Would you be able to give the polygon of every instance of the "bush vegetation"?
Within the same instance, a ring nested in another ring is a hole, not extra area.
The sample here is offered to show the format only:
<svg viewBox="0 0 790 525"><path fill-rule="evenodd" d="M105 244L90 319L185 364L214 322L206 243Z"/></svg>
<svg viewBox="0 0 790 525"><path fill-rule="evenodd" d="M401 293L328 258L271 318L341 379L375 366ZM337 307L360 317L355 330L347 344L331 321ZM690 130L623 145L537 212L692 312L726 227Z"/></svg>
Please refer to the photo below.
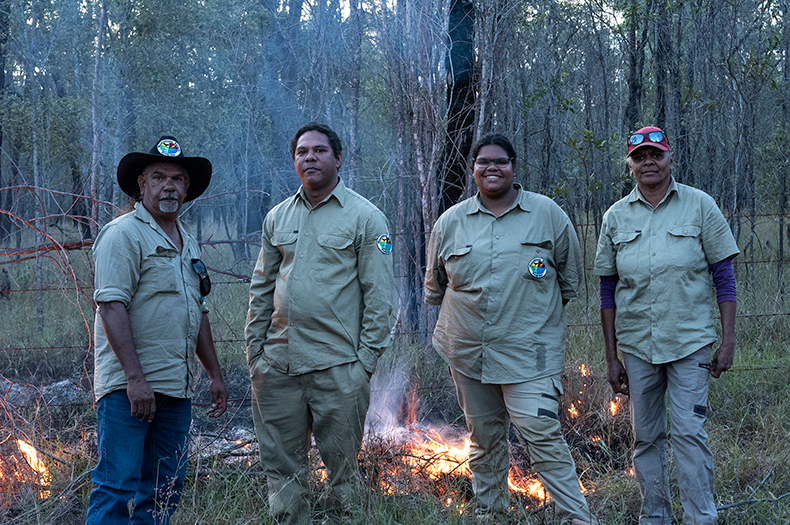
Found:
<svg viewBox="0 0 790 525"><path fill-rule="evenodd" d="M66 276L56 264L44 265L46 289L43 305L43 327L38 324L34 261L8 266L15 290L10 301L0 301L0 368L2 372L0 458L1 469L0 523L17 524L47 523L68 525L83 523L91 486L90 470L96 462L95 417L89 394L93 363L89 347L92 322L90 271L87 252L71 252L69 262L77 278ZM734 369L711 383L708 431L715 459L717 500L723 524L790 523L790 395L788 342L790 335L785 303L774 263L748 264L737 264L739 287L738 344ZM409 466L414 452L404 446L408 436L424 438L432 429L453 437L464 434L463 419L446 366L415 334L399 338L381 362L373 384L374 411L385 424L398 426L398 432L371 436L359 461L365 488L345 522L364 524L449 524L472 523L471 513L464 512L471 495L470 482L460 466L456 472L429 479L422 467ZM243 329L247 292L246 283L216 272L209 302L215 338L231 393L231 409L218 423L205 419L205 387L202 383L195 399L193 441L186 488L174 525L212 523L218 525L268 523L266 481L261 474L251 427L248 378L244 358ZM616 414L609 410L614 398L606 381L602 341L598 323L597 282L589 272L585 291L570 307L562 423L591 506L603 524L635 524L639 506L639 493L629 469L631 438L626 399L620 400ZM518 523L555 523L551 502L513 493L512 520ZM15 438L34 444L53 479L42 486L18 453ZM45 387L62 380L83 397L65 404L47 395ZM229 268L232 255L221 247L205 246L205 258L210 268ZM316 497L323 491L321 460L317 456L311 481ZM513 439L513 464L527 470L528 458ZM592 267L592 246L588 243L587 267ZM33 396L23 397L26 386L35 387ZM771 260L768 250L754 260ZM233 267L238 275L250 269ZM682 514L676 496L676 517Z"/></svg>

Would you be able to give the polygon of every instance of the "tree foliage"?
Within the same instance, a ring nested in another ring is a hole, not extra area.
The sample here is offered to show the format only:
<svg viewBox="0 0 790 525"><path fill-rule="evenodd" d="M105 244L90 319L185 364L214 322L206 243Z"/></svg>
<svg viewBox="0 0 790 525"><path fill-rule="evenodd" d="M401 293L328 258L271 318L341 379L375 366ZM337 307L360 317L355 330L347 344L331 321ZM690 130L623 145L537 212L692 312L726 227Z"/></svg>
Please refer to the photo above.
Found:
<svg viewBox="0 0 790 525"><path fill-rule="evenodd" d="M212 186L185 213L201 237L255 242L264 212L298 188L287 145L295 129L309 120L321 120L338 130L347 147L341 176L388 213L399 250L400 328L428 332L432 314L421 298L424 247L434 222L443 209L475 191L467 167L470 144L486 131L508 134L518 150L517 177L526 188L555 197L577 224L597 224L605 208L631 188L623 162L625 137L639 126L655 124L667 130L676 156L676 179L708 191L724 209L749 250L755 238L754 217L767 211L785 214L788 145L790 23L788 2L635 0L342 0L207 0L179 3L150 0L0 0L0 241L6 247L44 241L24 235L56 226L68 236L92 237L126 200L115 184L115 167L125 152L146 150L163 133L179 137L188 154L206 155L215 164ZM244 242L234 244L239 274L246 273L257 248ZM783 259L781 230L778 259Z"/></svg>

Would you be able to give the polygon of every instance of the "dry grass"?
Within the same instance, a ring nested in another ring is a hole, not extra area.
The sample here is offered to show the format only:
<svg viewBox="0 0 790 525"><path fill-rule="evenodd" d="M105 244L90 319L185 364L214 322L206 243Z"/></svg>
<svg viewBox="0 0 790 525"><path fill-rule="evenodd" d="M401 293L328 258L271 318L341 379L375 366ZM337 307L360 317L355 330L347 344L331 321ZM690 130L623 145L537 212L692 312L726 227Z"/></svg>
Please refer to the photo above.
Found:
<svg viewBox="0 0 790 525"><path fill-rule="evenodd" d="M58 278L58 269L50 269L49 282L57 289L46 294L43 330L37 330L36 292L17 292L11 302L0 301L0 340L4 348L40 348L36 350L0 352L0 372L12 383L0 383L0 495L0 524L83 524L91 485L89 475L95 460L95 416L89 400L62 405L39 394L18 405L11 394L26 383L38 389L60 379L87 393L92 363L87 352L90 291L75 291L72 279ZM790 335L790 321L784 299L778 295L775 267L763 266L755 277L739 266L738 350L734 369L711 383L708 429L716 466L717 496L723 524L790 523L790 425L790 354L786 351ZM173 524L211 523L216 525L267 523L267 489L254 453L248 448L209 448L207 443L237 439L238 429L250 426L248 381L241 340L247 286L219 276L210 301L215 336L231 389L232 413L213 426L202 417L202 407L195 408L196 431L186 490ZM631 440L627 404L623 399L613 416L609 404L615 400L606 381L594 278L590 278L581 300L571 303L562 423L592 508L608 524L635 524L640 496L629 470ZM365 488L347 522L364 524L471 524L467 510L471 492L468 475L456 472L432 479L408 461L414 454L402 440L379 438L367 441L360 465ZM381 382L374 384L375 412L387 410L390 420L407 428L424 430L431 425L463 431L463 419L446 366L422 345L413 339L401 341L381 362ZM513 494L513 520L519 523L554 523L552 507L532 498ZM35 444L53 479L45 488L31 474L15 443L18 437ZM29 263L10 267L15 289L32 287L34 274ZM83 281L89 281L86 257L72 253L71 262ZM216 248L207 256L208 266L219 267L229 255ZM513 457L517 466L526 467L529 462L514 440ZM324 490L319 475L311 479L316 497ZM42 498L42 488L51 494Z"/></svg>

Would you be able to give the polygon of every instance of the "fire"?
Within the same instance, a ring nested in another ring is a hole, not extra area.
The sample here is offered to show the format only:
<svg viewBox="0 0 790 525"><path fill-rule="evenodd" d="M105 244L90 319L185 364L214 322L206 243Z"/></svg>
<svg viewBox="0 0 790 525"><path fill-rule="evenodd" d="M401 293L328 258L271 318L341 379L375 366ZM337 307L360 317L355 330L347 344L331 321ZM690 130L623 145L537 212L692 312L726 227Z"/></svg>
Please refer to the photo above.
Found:
<svg viewBox="0 0 790 525"><path fill-rule="evenodd" d="M573 403L572 403L568 409L568 411L571 417L574 418L578 417L579 413L577 409Z"/></svg>
<svg viewBox="0 0 790 525"><path fill-rule="evenodd" d="M411 455L405 459L407 463L425 473L432 479L438 479L447 474L454 474L467 475L471 474L467 461L471 447L469 438L464 439L463 446L459 447L453 446L443 442L441 437L435 430L423 434L424 440L420 443L411 443L410 448Z"/></svg>
<svg viewBox="0 0 790 525"><path fill-rule="evenodd" d="M620 409L621 398L617 398L614 400L610 401L609 405L609 409L610 413L613 417L617 414Z"/></svg>
<svg viewBox="0 0 790 525"><path fill-rule="evenodd" d="M16 441L18 449L38 478L39 483L42 487L51 485L52 480L52 476L44 463L40 458L36 449L32 446L23 440L17 439ZM45 498L50 496L50 491L42 488L39 493L40 498Z"/></svg>
<svg viewBox="0 0 790 525"><path fill-rule="evenodd" d="M582 364L580 367L580 370L582 377L589 377L591 373L589 368L588 368L586 364Z"/></svg>
<svg viewBox="0 0 790 525"><path fill-rule="evenodd" d="M430 481L436 491L447 509L461 514L466 506L466 494L457 492L457 485L452 479L457 476L470 478L472 474L468 461L472 443L469 438L460 436L455 440L447 440L438 431L431 429L417 429L413 427L405 432L400 445L396 447L395 461L379 463L378 487L383 493L388 495L409 493L413 490L426 490L426 481ZM508 477L508 486L512 492L542 501L550 499L538 477L524 472L517 466L511 466Z"/></svg>
<svg viewBox="0 0 790 525"><path fill-rule="evenodd" d="M515 492L525 494L540 500L550 500L539 478L535 475L527 478L522 471L516 467L511 467L508 479L508 485L511 490Z"/></svg>

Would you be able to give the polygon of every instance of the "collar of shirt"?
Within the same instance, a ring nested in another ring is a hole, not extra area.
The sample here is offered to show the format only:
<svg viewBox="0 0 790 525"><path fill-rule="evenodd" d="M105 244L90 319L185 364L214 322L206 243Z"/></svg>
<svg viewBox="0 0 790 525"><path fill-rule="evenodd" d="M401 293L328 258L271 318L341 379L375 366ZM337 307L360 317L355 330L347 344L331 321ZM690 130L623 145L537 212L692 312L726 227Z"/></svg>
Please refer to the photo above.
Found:
<svg viewBox="0 0 790 525"><path fill-rule="evenodd" d="M346 200L348 196L346 188L341 177L339 178L338 183L329 195L314 207L316 208L327 202L333 197L338 201L341 207L345 207ZM303 186L300 187L293 198L296 201L302 201L309 209L313 209L305 195Z"/></svg>
<svg viewBox="0 0 790 525"><path fill-rule="evenodd" d="M157 232L174 248L176 247L172 240L162 229L150 213L145 207L141 201L140 201L135 204L134 212L137 219L149 225L153 230ZM176 221L177 227L183 238L184 234L180 221Z"/></svg>
<svg viewBox="0 0 790 525"><path fill-rule="evenodd" d="M652 208L652 205L644 198L639 190L637 184L627 198L628 203L634 203L639 201L648 206ZM656 208L660 207L663 203L667 201L673 193L677 195L676 199L680 197L677 191L676 182L674 178L675 177L671 177L671 181L669 186L665 195L661 200Z"/></svg>
<svg viewBox="0 0 790 525"><path fill-rule="evenodd" d="M514 187L518 192L516 199L511 207L504 213L502 215L506 214L516 207L518 207L527 212L531 211L528 195L528 192L522 190L521 184L514 183ZM475 205L474 207L470 207L467 211L467 215L471 215L480 212L492 215L494 214L484 207L480 199L480 195L478 191L473 197Z"/></svg>

